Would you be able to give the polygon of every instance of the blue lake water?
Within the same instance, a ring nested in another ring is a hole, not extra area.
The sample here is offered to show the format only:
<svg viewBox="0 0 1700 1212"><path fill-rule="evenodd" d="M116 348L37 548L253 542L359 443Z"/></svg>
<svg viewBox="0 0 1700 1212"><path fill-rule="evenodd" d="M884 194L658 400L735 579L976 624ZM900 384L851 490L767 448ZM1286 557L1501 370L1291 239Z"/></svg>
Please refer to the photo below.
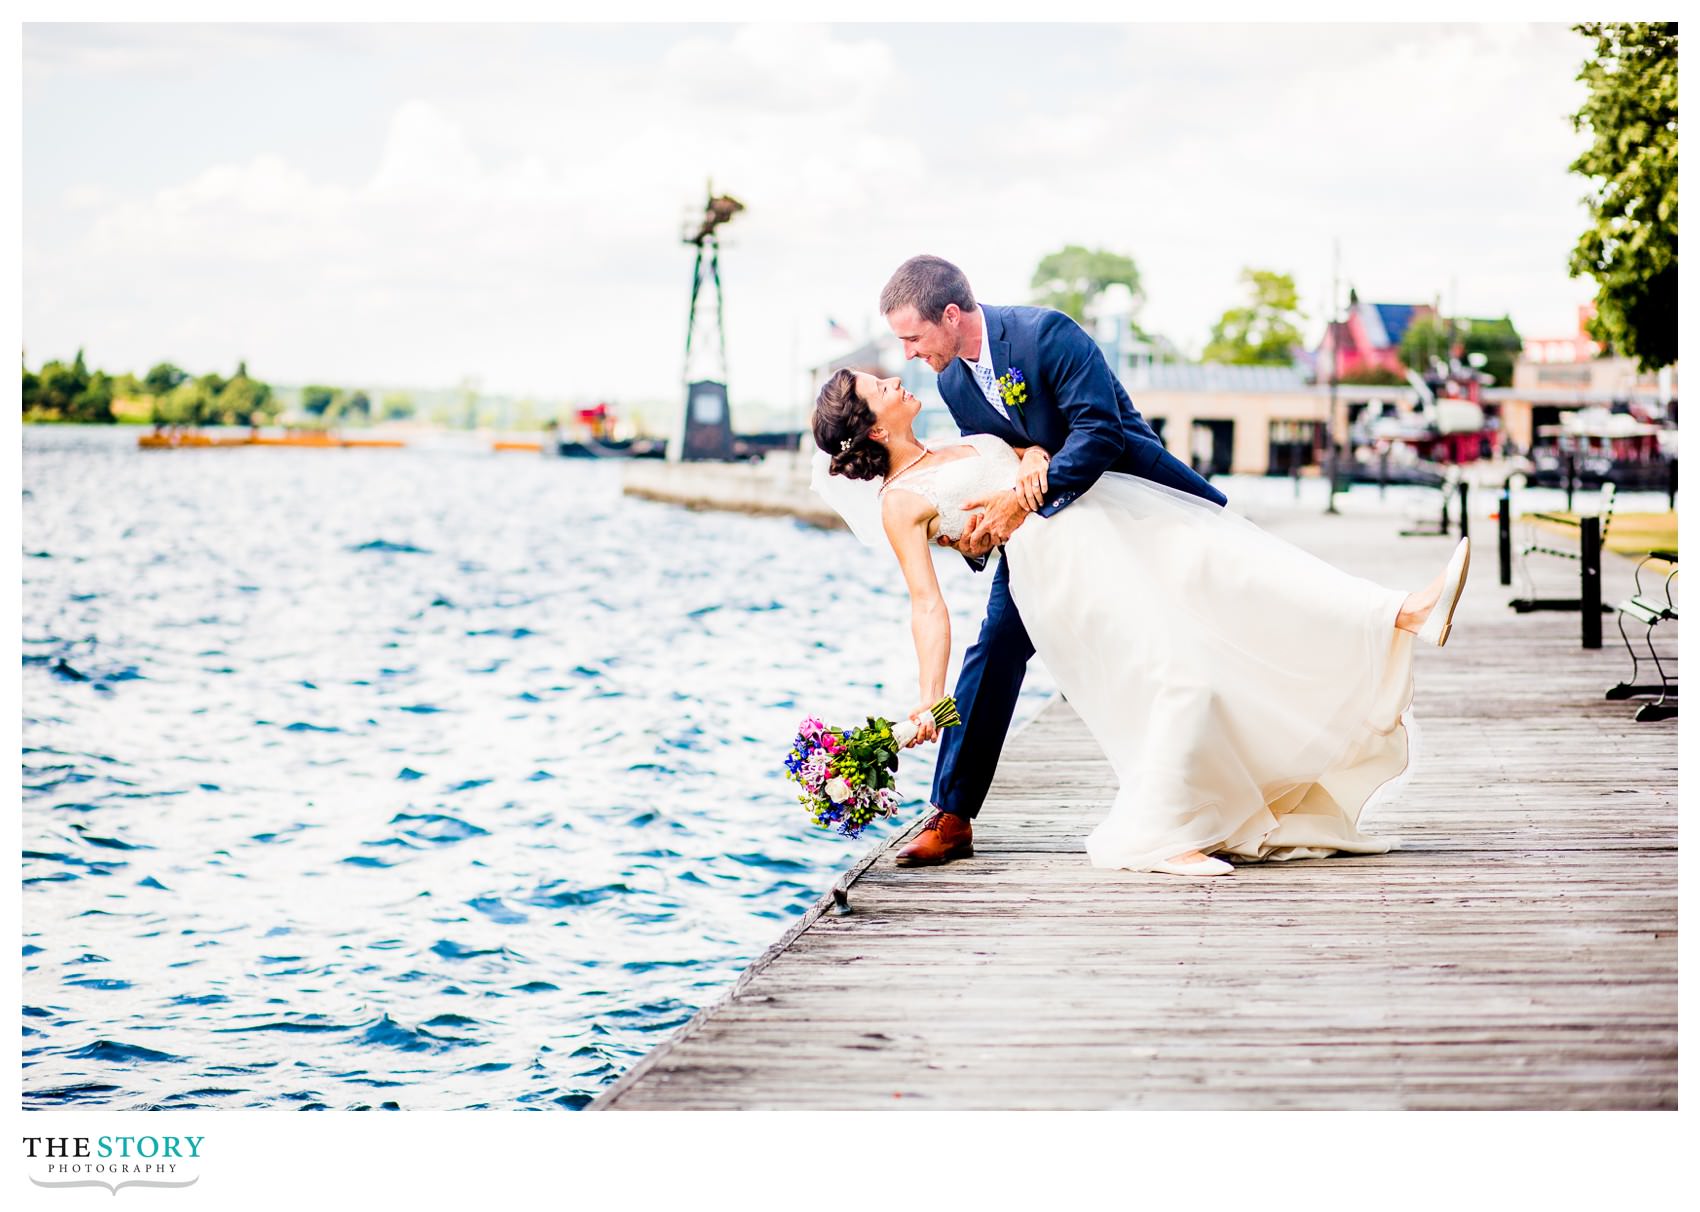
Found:
<svg viewBox="0 0 1700 1212"><path fill-rule="evenodd" d="M852 841L809 825L779 764L805 713L848 724L915 706L907 604L892 556L788 520L690 512L622 497L619 466L500 454L468 437L430 435L408 450L137 450L134 429L39 427L23 434L23 1086L25 1107L577 1108L727 985L858 857L902 824L885 824ZM938 563L961 646L977 625L988 581L949 556ZM934 751L903 758L904 824L922 809ZM1052 689L1036 664L1020 712L1032 716Z"/></svg>

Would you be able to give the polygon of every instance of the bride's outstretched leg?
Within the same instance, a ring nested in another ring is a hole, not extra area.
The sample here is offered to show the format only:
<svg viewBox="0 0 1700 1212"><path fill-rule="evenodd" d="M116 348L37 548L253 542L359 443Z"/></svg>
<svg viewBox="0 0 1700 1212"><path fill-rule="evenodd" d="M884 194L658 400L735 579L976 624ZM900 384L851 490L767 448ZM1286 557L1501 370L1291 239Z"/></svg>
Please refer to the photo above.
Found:
<svg viewBox="0 0 1700 1212"><path fill-rule="evenodd" d="M1444 571L1424 589L1410 593L1399 611L1395 624L1398 629L1413 633L1418 633L1438 601L1444 578Z"/></svg>
<svg viewBox="0 0 1700 1212"><path fill-rule="evenodd" d="M1398 614L1395 625L1399 629L1418 635L1447 592L1449 576L1456 575L1456 586L1453 590L1453 597L1462 590L1464 577L1468 567L1468 539L1462 539L1447 566L1443 568L1427 586L1408 595Z"/></svg>

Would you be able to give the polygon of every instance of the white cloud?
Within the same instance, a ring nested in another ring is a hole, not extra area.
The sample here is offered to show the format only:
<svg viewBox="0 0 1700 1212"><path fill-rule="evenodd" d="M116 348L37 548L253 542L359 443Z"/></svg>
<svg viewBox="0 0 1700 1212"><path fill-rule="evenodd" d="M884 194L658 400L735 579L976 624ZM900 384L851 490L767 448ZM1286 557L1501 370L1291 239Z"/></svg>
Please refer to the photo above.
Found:
<svg viewBox="0 0 1700 1212"><path fill-rule="evenodd" d="M1579 97L1563 55L1581 56L1573 35L1556 27L1475 26L1382 28L1224 27L1207 39L1168 29L1129 33L1127 86L1114 96L1084 98L1077 113L1036 116L1022 141L1042 145L1048 160L1038 167L1056 177L1092 182L1079 212L1096 237L1134 254L1145 269L1151 323L1197 342L1236 291L1238 269L1249 264L1298 272L1317 329L1325 306L1331 240L1341 238L1348 274L1370 298L1426 299L1458 282L1461 307L1481 311L1518 310L1537 331L1566 324L1589 285L1565 281L1563 263L1582 217L1572 204L1579 184L1564 172L1577 147L1565 117ZM1050 122L1068 135L1043 145L1042 130ZM1095 142L1105 167L1090 172Z"/></svg>
<svg viewBox="0 0 1700 1212"><path fill-rule="evenodd" d="M279 24L249 23L209 24L166 22L128 24L91 20L65 23L37 22L28 24L22 47L25 91L58 78L83 78L123 74L160 80L205 67L209 61L223 58L243 60L251 64L307 50L318 54L335 45L372 50L378 43L376 27L353 24L317 25L301 23Z"/></svg>
<svg viewBox="0 0 1700 1212"><path fill-rule="evenodd" d="M467 142L463 127L450 119L425 99L412 99L403 104L392 118L388 140L369 187L376 194L401 194L416 191L437 195L475 190L484 184L480 163Z"/></svg>
<svg viewBox="0 0 1700 1212"><path fill-rule="evenodd" d="M789 372L822 354L825 316L860 328L892 267L918 250L957 258L988 301L1022 301L1037 258L1068 242L1131 252L1145 273L1149 323L1196 345L1237 293L1241 265L1291 269L1318 320L1333 235L1342 237L1348 274L1368 297L1427 299L1456 280L1465 311L1511 311L1527 331L1563 326L1588 288L1563 276L1581 183L1564 172L1573 153L1574 47L1549 27L1383 27L1336 30L1143 27L1028 64L1006 95L988 87L984 64L930 57L928 75L907 76L892 35L808 26L760 26L685 33L656 29L651 53L595 58L573 39L530 54L523 30L475 29L466 72L405 68L412 55L442 54L457 35L423 29L336 36L358 75L314 80L346 94L350 124L380 133L339 142L346 172L260 142L203 160L179 182L146 190L80 162L72 179L42 183L65 211L45 218L65 239L25 234L25 335L35 356L87 344L98 363L137 370L164 356L200 369L242 358L276 379L446 384L475 373L491 388L626 399L674 396L680 373L691 253L678 239L709 178L749 206L726 230L724 265L734 395L805 404ZM118 72L125 89L156 97L147 75L183 48L152 34L61 47L26 38L26 53L88 83ZM27 147L77 115L44 101L26 108ZM287 77L290 36L267 36L257 44ZM404 84L372 92L385 70ZM236 34L223 51L244 63ZM111 67L125 53L144 66Z"/></svg>
<svg viewBox="0 0 1700 1212"><path fill-rule="evenodd" d="M670 48L662 58L661 75L681 92L685 101L737 113L784 113L792 115L863 109L894 84L897 64L889 47L870 39L843 39L820 25L748 25L737 30L729 39L716 36L689 37Z"/></svg>

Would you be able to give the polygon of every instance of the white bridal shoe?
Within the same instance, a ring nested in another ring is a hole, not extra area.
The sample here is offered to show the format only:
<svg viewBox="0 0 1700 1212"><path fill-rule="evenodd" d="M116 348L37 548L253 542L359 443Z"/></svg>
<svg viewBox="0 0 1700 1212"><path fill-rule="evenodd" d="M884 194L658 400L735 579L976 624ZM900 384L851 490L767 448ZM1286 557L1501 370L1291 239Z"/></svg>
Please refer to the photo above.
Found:
<svg viewBox="0 0 1700 1212"><path fill-rule="evenodd" d="M1467 537L1460 540L1445 570L1443 585L1437 602L1418 633L1418 638L1439 647L1445 644L1450 633L1453 615L1467 576L1470 560L1470 541Z"/></svg>
<svg viewBox="0 0 1700 1212"><path fill-rule="evenodd" d="M1234 869L1228 862L1212 857L1205 858L1186 863L1166 862L1155 864L1152 869L1160 872L1188 876L1210 876L1230 874Z"/></svg>

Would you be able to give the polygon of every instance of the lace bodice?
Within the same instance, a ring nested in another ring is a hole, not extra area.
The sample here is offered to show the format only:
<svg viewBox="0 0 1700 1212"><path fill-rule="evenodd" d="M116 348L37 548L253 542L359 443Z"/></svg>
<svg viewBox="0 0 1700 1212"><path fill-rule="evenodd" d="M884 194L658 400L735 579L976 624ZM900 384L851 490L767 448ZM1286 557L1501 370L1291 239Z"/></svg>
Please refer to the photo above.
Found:
<svg viewBox="0 0 1700 1212"><path fill-rule="evenodd" d="M958 456L901 474L881 491L909 491L925 497L938 510L940 533L954 539L965 531L969 515L962 504L1014 487L1018 477L1020 462L1013 450L1000 438L987 434L975 434L957 439L924 443L930 451L958 445L969 445L978 452L973 456Z"/></svg>

